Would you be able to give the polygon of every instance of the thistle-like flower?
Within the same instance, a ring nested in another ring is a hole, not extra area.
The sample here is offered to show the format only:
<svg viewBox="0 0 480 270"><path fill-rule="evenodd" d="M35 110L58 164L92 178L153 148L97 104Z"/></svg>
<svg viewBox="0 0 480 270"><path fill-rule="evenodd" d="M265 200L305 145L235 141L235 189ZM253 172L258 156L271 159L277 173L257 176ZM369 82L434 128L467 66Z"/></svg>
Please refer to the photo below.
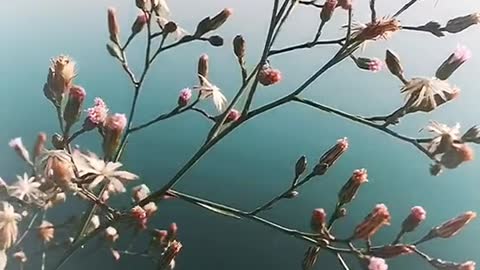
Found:
<svg viewBox="0 0 480 270"><path fill-rule="evenodd" d="M15 197L28 203L34 202L38 204L44 204L43 199L45 195L39 188L41 185L41 183L37 181L35 177L29 177L25 172L23 176L17 176L18 181L12 185L8 186L8 192L10 196Z"/></svg>
<svg viewBox="0 0 480 270"><path fill-rule="evenodd" d="M107 118L109 109L105 103L101 98L97 97L94 100L94 106L90 108L87 109L87 116L84 123L83 128L87 130L90 130L96 127L101 126L102 126L106 119Z"/></svg>
<svg viewBox="0 0 480 270"><path fill-rule="evenodd" d="M449 78L460 66L472 57L472 53L471 52L467 47L460 45L458 45L456 49L442 64L437 70L435 76L441 80L445 80Z"/></svg>
<svg viewBox="0 0 480 270"><path fill-rule="evenodd" d="M16 240L18 235L18 231L17 222L21 220L21 215L14 212L14 207L7 202L1 202L2 208L0 211L0 250L4 250L10 248Z"/></svg>
<svg viewBox="0 0 480 270"><path fill-rule="evenodd" d="M179 107L183 107L187 106L192 96L192 92L191 89L187 88L185 88L181 90L179 95L178 100L177 102Z"/></svg>
<svg viewBox="0 0 480 270"><path fill-rule="evenodd" d="M87 181L89 181L88 186L89 189L93 189L101 183L104 182L112 186L111 192L118 193L124 193L126 190L124 185L128 182L137 179L139 176L126 171L121 171L117 170L123 165L118 162L105 162L104 160L100 159L93 153L84 154L77 150L73 154L73 156L81 177L85 176Z"/></svg>
<svg viewBox="0 0 480 270"><path fill-rule="evenodd" d="M430 111L434 109L439 105L454 98L458 94L459 90L451 85L447 82L436 78L413 78L402 87L401 92L405 94L405 98L407 101L407 108L413 111L417 110Z"/></svg>
<svg viewBox="0 0 480 270"><path fill-rule="evenodd" d="M431 153L435 155L437 154L444 153L448 150L453 146L455 140L460 140L460 124L458 123L453 126L454 127L449 127L446 125L435 121L431 121L431 125L427 126L427 131L436 134L432 141L428 144L427 148Z"/></svg>
<svg viewBox="0 0 480 270"><path fill-rule="evenodd" d="M362 42L370 40L387 39L395 32L400 30L401 28L399 21L394 18L382 18L372 22L365 24L356 23L352 29L352 37L356 40Z"/></svg>
<svg viewBox="0 0 480 270"><path fill-rule="evenodd" d="M218 111L222 112L226 105L227 100L225 96L224 96L219 88L211 83L204 77L200 74L197 75L203 80L203 84L199 86L194 87L194 89L200 91L200 99L206 99L210 97L212 97L213 102Z"/></svg>

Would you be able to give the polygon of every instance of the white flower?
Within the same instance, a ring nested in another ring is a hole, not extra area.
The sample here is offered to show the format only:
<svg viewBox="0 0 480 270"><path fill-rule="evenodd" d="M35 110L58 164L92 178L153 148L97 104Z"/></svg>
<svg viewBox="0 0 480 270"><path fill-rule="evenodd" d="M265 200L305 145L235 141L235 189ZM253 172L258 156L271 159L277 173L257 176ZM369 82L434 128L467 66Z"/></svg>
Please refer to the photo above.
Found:
<svg viewBox="0 0 480 270"><path fill-rule="evenodd" d="M426 102L428 103L424 105L431 105L434 109L437 105L435 99L436 94L445 101L449 100L448 99L445 94L454 94L459 90L451 86L448 82L434 78L429 79L427 78L413 78L401 89L401 93L406 93L405 99L409 101L412 97L416 100L410 106L416 107Z"/></svg>
<svg viewBox="0 0 480 270"><path fill-rule="evenodd" d="M3 207L2 211L0 211L0 249L8 249L16 240L18 235L18 231L17 222L21 219L21 215L15 213L13 206L6 202L1 202Z"/></svg>
<svg viewBox="0 0 480 270"><path fill-rule="evenodd" d="M42 184L36 181L35 182L35 177L29 177L25 172L23 176L17 176L18 181L12 185L8 187L8 192L10 196L15 197L28 203L35 202L41 203L44 196L45 195L39 188Z"/></svg>
<svg viewBox="0 0 480 270"><path fill-rule="evenodd" d="M16 151L19 156L24 160L31 163L29 153L28 151L24 145L21 138L19 137L13 139L9 142L9 146Z"/></svg>
<svg viewBox="0 0 480 270"><path fill-rule="evenodd" d="M436 134L433 140L429 144L427 149L431 152L435 152L441 149L438 149L441 143L443 138L445 138L445 141L453 143L456 140L460 140L460 124L456 123L452 128L444 124L435 121L431 121L430 125L426 126L427 131ZM451 145L447 145L444 147L448 147ZM444 150L446 149L442 149L442 151Z"/></svg>
<svg viewBox="0 0 480 270"><path fill-rule="evenodd" d="M106 162L98 158L94 153L90 153L87 155L81 153L80 151L76 150L73 155L75 163L79 171L81 177L87 175L93 181L87 186L91 189L94 188L102 182L106 182L110 186L112 187L108 190L117 193L121 193L126 191L124 185L128 181L134 180L138 178L138 176L129 172L125 171L117 171L123 165L118 162Z"/></svg>
<svg viewBox="0 0 480 270"><path fill-rule="evenodd" d="M208 81L205 77L200 74L198 74L202 81L203 82L201 86L197 86L193 88L200 91L200 97L201 99L205 99L211 97L212 97L213 102L218 111L222 112L226 105L227 101L226 97L222 94L220 88L219 88Z"/></svg>

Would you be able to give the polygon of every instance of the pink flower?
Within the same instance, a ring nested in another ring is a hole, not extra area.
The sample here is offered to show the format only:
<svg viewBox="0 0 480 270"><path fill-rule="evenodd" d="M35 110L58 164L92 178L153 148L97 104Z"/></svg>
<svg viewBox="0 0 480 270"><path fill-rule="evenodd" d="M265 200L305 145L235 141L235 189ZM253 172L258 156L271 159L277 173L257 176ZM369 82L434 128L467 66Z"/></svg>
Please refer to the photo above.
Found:
<svg viewBox="0 0 480 270"><path fill-rule="evenodd" d="M356 239L367 239L374 235L382 226L386 225L390 225L390 221L391 217L387 207L383 204L377 204L370 214L364 219L364 221L355 228L354 237Z"/></svg>
<svg viewBox="0 0 480 270"><path fill-rule="evenodd" d="M274 69L268 66L262 68L258 75L258 79L261 84L265 86L267 86L278 83L282 79L280 70Z"/></svg>
<svg viewBox="0 0 480 270"><path fill-rule="evenodd" d="M315 175L322 175L326 173L329 168L333 166L343 153L345 153L349 146L347 138L344 138L339 140L338 139L337 143L321 156L319 161L317 165L314 167L314 171Z"/></svg>
<svg viewBox="0 0 480 270"><path fill-rule="evenodd" d="M113 115L108 117L107 118L105 121L105 128L111 131L113 131L122 132L125 128L127 124L127 119L125 115L126 114L121 114L117 113Z"/></svg>
<svg viewBox="0 0 480 270"><path fill-rule="evenodd" d="M426 218L426 211L420 206L416 206L411 209L410 215L406 217L402 224L402 228L403 232L411 232L417 228Z"/></svg>
<svg viewBox="0 0 480 270"><path fill-rule="evenodd" d="M474 219L475 219L477 215L476 213L471 211L468 211L454 218L447 221L433 229L435 232L437 237L444 238L448 238L456 235L470 222Z"/></svg>
<svg viewBox="0 0 480 270"><path fill-rule="evenodd" d="M132 34L133 35L135 35L142 31L144 27L148 21L148 16L145 14L143 13L138 15L131 28Z"/></svg>
<svg viewBox="0 0 480 270"><path fill-rule="evenodd" d="M338 1L336 0L326 0L320 14L320 17L323 22L326 22L330 20L336 7L337 7Z"/></svg>
<svg viewBox="0 0 480 270"><path fill-rule="evenodd" d="M88 112L87 119L85 119L95 126L102 125L105 121L107 117L108 113L108 109L105 103L102 99L98 97L94 99L94 106L90 108L87 109L87 114Z"/></svg>
<svg viewBox="0 0 480 270"><path fill-rule="evenodd" d="M353 180L361 184L362 183L368 182L368 177L367 170L365 169L356 169L358 170L354 170L352 177Z"/></svg>
<svg viewBox="0 0 480 270"><path fill-rule="evenodd" d="M453 54L453 58L449 60L451 61L449 62L458 62L463 63L470 59L472 56L472 54L470 50L465 46L461 45L457 45L457 47Z"/></svg>
<svg viewBox="0 0 480 270"><path fill-rule="evenodd" d="M356 196L361 185L368 182L368 177L367 170L365 169L358 169L354 171L352 175L349 179L344 185L341 189L338 195L338 200L339 204L345 204L351 202Z"/></svg>
<svg viewBox="0 0 480 270"><path fill-rule="evenodd" d="M419 206L416 206L411 209L411 213L412 217L413 217L420 222L426 219L426 214L427 214L423 207Z"/></svg>
<svg viewBox="0 0 480 270"><path fill-rule="evenodd" d="M231 122L236 121L240 118L240 114L238 110L232 109L229 113L226 120L228 121L226 122Z"/></svg>
<svg viewBox="0 0 480 270"><path fill-rule="evenodd" d="M190 100L192 96L192 92L191 89L187 88L185 88L180 91L180 92L178 100L178 106L181 107L185 107L188 103Z"/></svg>
<svg viewBox="0 0 480 270"><path fill-rule="evenodd" d="M135 206L135 207L131 209L131 215L141 229L146 229L147 227L148 218L146 212L143 208L139 206Z"/></svg>
<svg viewBox="0 0 480 270"><path fill-rule="evenodd" d="M369 261L368 269L371 270L388 270L388 266L385 261L384 259L379 258L375 257L371 257Z"/></svg>
<svg viewBox="0 0 480 270"><path fill-rule="evenodd" d="M383 62L380 60L376 58L374 58L368 63L368 67L370 71L375 72L381 71L383 66Z"/></svg>

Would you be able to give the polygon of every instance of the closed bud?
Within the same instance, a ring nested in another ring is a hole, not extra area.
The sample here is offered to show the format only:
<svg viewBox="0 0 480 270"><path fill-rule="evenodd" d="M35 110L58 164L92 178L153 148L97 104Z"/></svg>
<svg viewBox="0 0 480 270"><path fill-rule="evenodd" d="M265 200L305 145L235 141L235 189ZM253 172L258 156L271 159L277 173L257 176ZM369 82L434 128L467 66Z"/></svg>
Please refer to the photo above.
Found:
<svg viewBox="0 0 480 270"><path fill-rule="evenodd" d="M110 226L105 229L105 238L108 242L113 243L119 238L119 235L117 230L113 227Z"/></svg>
<svg viewBox="0 0 480 270"><path fill-rule="evenodd" d="M199 59L198 62L197 74L201 75L200 77L199 75L200 84L203 85L204 83L203 79L204 78L208 80L209 66L209 61L208 63L209 58L207 54L202 54ZM203 78L201 77L203 76Z"/></svg>
<svg viewBox="0 0 480 270"><path fill-rule="evenodd" d="M135 3L136 1L136 5L139 9L144 10L146 5L147 0L136 0Z"/></svg>
<svg viewBox="0 0 480 270"><path fill-rule="evenodd" d="M469 59L471 58L472 54L470 50L467 47L459 45L456 49L441 65L437 70L435 75L438 79L442 80L446 80L447 79L464 63Z"/></svg>
<svg viewBox="0 0 480 270"><path fill-rule="evenodd" d="M60 134L56 133L52 136L51 141L51 142L55 149L63 149L64 147L64 143L63 138Z"/></svg>
<svg viewBox="0 0 480 270"><path fill-rule="evenodd" d="M322 21L322 22L326 22L330 20L332 18L334 11L337 6L338 2L337 0L326 0L320 13L320 17Z"/></svg>
<svg viewBox="0 0 480 270"><path fill-rule="evenodd" d="M168 33L166 34L172 33L176 31L178 27L176 23L172 21L167 22L163 28L164 33Z"/></svg>
<svg viewBox="0 0 480 270"><path fill-rule="evenodd" d="M475 270L476 264L476 263L472 261L468 261L463 263L459 263L441 260L442 259L434 259L430 258L428 261L432 267L433 266L435 269L442 270Z"/></svg>
<svg viewBox="0 0 480 270"><path fill-rule="evenodd" d="M411 232L415 230L426 218L426 211L420 206L416 206L411 209L411 210L410 214L405 219L402 223L402 231L405 232Z"/></svg>
<svg viewBox="0 0 480 270"><path fill-rule="evenodd" d="M402 81L406 81L405 77L404 76L404 71L399 58L395 53L387 49L386 54L385 62L387 66L387 67L392 74L397 77Z"/></svg>
<svg viewBox="0 0 480 270"><path fill-rule="evenodd" d="M420 240L417 243L425 242L435 238L448 238L452 237L456 235L469 223L476 218L476 212L468 211L437 226L431 229L427 235L426 235Z"/></svg>
<svg viewBox="0 0 480 270"><path fill-rule="evenodd" d="M403 255L407 255L413 253L412 246L411 246L400 244L396 244L398 245L390 245L372 249L371 251L371 255L377 257L385 259L388 259L396 257Z"/></svg>
<svg viewBox="0 0 480 270"><path fill-rule="evenodd" d="M338 195L338 201L339 205L343 205L347 203L350 203L356 196L361 185L368 182L368 178L367 171L364 169L358 169L353 172L353 174L341 189Z"/></svg>
<svg viewBox="0 0 480 270"><path fill-rule="evenodd" d="M368 58L358 57L360 58L356 58L355 61L356 65L361 69L370 71L375 73L376 72L381 71L383 65L382 61L376 58Z"/></svg>
<svg viewBox="0 0 480 270"><path fill-rule="evenodd" d="M82 106L86 95L86 92L82 87L78 86L73 86L70 90L68 100L64 110L63 117L65 121L67 128L71 127L79 118L82 110Z"/></svg>
<svg viewBox="0 0 480 270"><path fill-rule="evenodd" d="M233 122L237 121L240 117L241 116L240 112L234 109L232 109L228 114L226 120L227 123L232 122Z"/></svg>
<svg viewBox="0 0 480 270"><path fill-rule="evenodd" d="M116 44L108 43L107 42L106 46L108 53L113 57L121 61L123 61L123 58L122 53L120 49Z"/></svg>
<svg viewBox="0 0 480 270"><path fill-rule="evenodd" d="M217 29L226 22L227 19L233 14L233 10L229 8L225 8L227 9L224 9L214 17L212 18L208 17L202 20L197 26L197 28L194 35L196 37L200 37L204 35L205 33L216 30Z"/></svg>
<svg viewBox="0 0 480 270"><path fill-rule="evenodd" d="M234 38L233 42L233 46L234 52L237 57L237 58L242 59L244 58L246 49L246 43L242 35L238 35Z"/></svg>
<svg viewBox="0 0 480 270"><path fill-rule="evenodd" d="M458 33L472 26L480 23L480 13L476 12L478 13L475 13L464 16L459 17L449 20L444 28L446 32L453 33Z"/></svg>
<svg viewBox="0 0 480 270"><path fill-rule="evenodd" d="M183 107L187 106L192 96L192 92L191 89L187 88L181 90L178 98L178 102L177 102L179 107Z"/></svg>
<svg viewBox="0 0 480 270"><path fill-rule="evenodd" d="M321 175L325 174L330 167L333 166L343 153L345 153L349 146L347 138L344 138L339 140L338 139L337 143L321 156L320 159L318 163L315 167L313 171L314 175Z"/></svg>
<svg viewBox="0 0 480 270"><path fill-rule="evenodd" d="M61 55L51 60L51 66L50 66L46 84L44 87L44 92L47 97L53 102L55 106L60 107L64 96L73 85L73 80L76 75L76 69L75 62L68 56Z"/></svg>
<svg viewBox="0 0 480 270"><path fill-rule="evenodd" d="M298 197L299 193L300 192L293 190L295 191L292 191L285 195L284 197L288 199L293 199L297 197Z"/></svg>
<svg viewBox="0 0 480 270"><path fill-rule="evenodd" d="M307 160L306 156L302 155L297 161L295 167L295 179L296 179L306 171L307 165Z"/></svg>
<svg viewBox="0 0 480 270"><path fill-rule="evenodd" d="M473 143L480 144L480 129L478 126L474 126L465 132L465 133L461 138L462 141L465 142L469 142Z"/></svg>
<svg viewBox="0 0 480 270"><path fill-rule="evenodd" d="M131 27L132 35L135 35L142 31L148 21L148 15L141 13L143 14L139 14L134 22Z"/></svg>
<svg viewBox="0 0 480 270"><path fill-rule="evenodd" d="M103 128L104 134L103 147L104 153L107 158L111 158L115 154L118 149L119 145L120 145L121 137L125 129L127 124L127 120L125 114L117 114L112 115L107 117Z"/></svg>
<svg viewBox="0 0 480 270"><path fill-rule="evenodd" d="M9 145L18 155L21 159L27 162L31 163L30 158L29 152L28 151L25 147L20 137L19 137L12 139L9 143Z"/></svg>
<svg viewBox="0 0 480 270"><path fill-rule="evenodd" d="M316 208L318 209L314 209L314 211L312 213L310 225L312 230L313 231L317 233L323 233L325 228L326 223L327 215L324 209L322 208Z"/></svg>
<svg viewBox="0 0 480 270"><path fill-rule="evenodd" d="M208 40L211 45L215 47L218 47L223 46L224 42L223 38L222 37L217 35L212 35L214 36L210 36Z"/></svg>
<svg viewBox="0 0 480 270"><path fill-rule="evenodd" d="M277 69L272 68L270 65L267 64L262 67L258 73L258 80L262 85L267 86L273 85L278 83L281 81L282 77L281 72Z"/></svg>
<svg viewBox="0 0 480 270"><path fill-rule="evenodd" d="M365 240L371 238L379 229L385 225L390 225L390 221L391 217L387 207L383 204L377 204L370 214L366 216L363 222L356 226L353 237L351 238L356 239L363 239Z"/></svg>
<svg viewBox="0 0 480 270"><path fill-rule="evenodd" d="M34 159L39 156L44 149L44 146L47 139L47 135L44 133L42 132L38 134L34 149Z"/></svg>
<svg viewBox="0 0 480 270"><path fill-rule="evenodd" d="M109 37L112 42L116 44L119 44L119 34L120 30L119 29L119 25L118 20L116 14L116 10L113 8L108 8L107 16L108 22Z"/></svg>

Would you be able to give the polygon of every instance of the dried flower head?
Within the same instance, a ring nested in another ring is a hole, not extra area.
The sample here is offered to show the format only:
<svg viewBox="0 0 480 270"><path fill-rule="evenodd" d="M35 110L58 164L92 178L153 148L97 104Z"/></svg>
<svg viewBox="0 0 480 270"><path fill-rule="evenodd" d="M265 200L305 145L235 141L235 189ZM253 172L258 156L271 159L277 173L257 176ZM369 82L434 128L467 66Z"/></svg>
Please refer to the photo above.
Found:
<svg viewBox="0 0 480 270"><path fill-rule="evenodd" d="M429 79L427 78L414 78L409 81L402 87L401 92L405 94L405 98L407 101L407 107L414 109L417 109L421 107L425 107L427 109L433 110L439 105L440 105L436 97L438 96L444 103L452 98L448 96L458 93L458 90L454 87L451 86L448 82L434 78Z"/></svg>
<svg viewBox="0 0 480 270"><path fill-rule="evenodd" d="M21 215L16 213L15 212L13 206L7 202L1 202L2 208L0 211L0 249L6 250L13 245L16 240L18 235L18 231L17 222L21 220Z"/></svg>
<svg viewBox="0 0 480 270"><path fill-rule="evenodd" d="M382 18L375 21L364 24L359 24L352 28L352 37L356 40L362 42L370 40L387 39L395 32L400 30L401 26L398 20L394 18Z"/></svg>
<svg viewBox="0 0 480 270"><path fill-rule="evenodd" d="M431 121L430 125L428 125L426 129L430 132L435 134L435 136L429 144L428 144L427 148L433 155L444 153L452 147L455 141L460 139L460 124L458 123L452 127L448 127L447 125L434 121Z"/></svg>
<svg viewBox="0 0 480 270"><path fill-rule="evenodd" d="M219 87L216 86L211 83L204 77L200 74L197 75L201 78L201 79L203 83L202 85L194 87L194 89L199 91L200 93L200 99L206 99L210 97L212 98L214 104L218 111L222 112L226 105L227 100L225 96L223 95Z"/></svg>
<svg viewBox="0 0 480 270"><path fill-rule="evenodd" d="M54 238L54 234L55 230L53 224L45 220L44 219L38 229L38 235L41 240L45 242L49 242Z"/></svg>

